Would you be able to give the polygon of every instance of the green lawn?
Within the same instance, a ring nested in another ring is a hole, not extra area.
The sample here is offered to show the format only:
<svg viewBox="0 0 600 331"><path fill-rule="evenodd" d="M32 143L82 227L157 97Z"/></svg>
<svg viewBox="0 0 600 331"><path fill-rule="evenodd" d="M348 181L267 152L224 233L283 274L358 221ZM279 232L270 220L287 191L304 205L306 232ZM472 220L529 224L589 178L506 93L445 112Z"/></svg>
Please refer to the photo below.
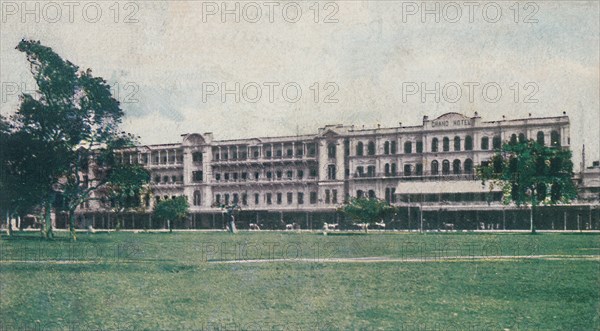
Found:
<svg viewBox="0 0 600 331"><path fill-rule="evenodd" d="M292 330L333 329L478 330L567 329L590 330L599 328L600 259L600 234L489 234L457 233L415 234L397 233L341 234L244 232L233 236L226 233L120 233L81 234L77 243L66 241L66 233L60 233L54 242L40 241L38 233L18 234L16 239L1 238L0 247L0 329L115 329Z"/></svg>

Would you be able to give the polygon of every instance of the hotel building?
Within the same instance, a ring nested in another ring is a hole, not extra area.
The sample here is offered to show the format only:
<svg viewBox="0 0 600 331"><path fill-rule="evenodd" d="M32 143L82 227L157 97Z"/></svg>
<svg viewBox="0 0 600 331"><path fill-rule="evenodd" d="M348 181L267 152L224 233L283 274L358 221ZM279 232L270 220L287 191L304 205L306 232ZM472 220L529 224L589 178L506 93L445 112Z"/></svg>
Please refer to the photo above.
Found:
<svg viewBox="0 0 600 331"><path fill-rule="evenodd" d="M215 140L212 133L183 134L181 143L140 146L134 149L123 150L119 157L124 163L139 163L151 172L152 194L143 198L147 217L155 202L177 196L187 197L192 215L187 228L221 227L221 211L215 204L237 204L243 209L239 219L242 228L249 223L268 224L266 228L282 228L282 224L296 222L304 228L317 228L324 222L338 222L342 216L335 210L349 197L376 197L405 208L408 215L397 215L397 219L405 219L407 227L414 217L422 218L426 210L442 212L454 209L504 209L500 202L501 192L484 186L473 175L477 166L488 161L494 152L504 141L533 139L545 145L566 148L570 145L569 118L565 115L554 117L511 119L496 121L485 121L476 113L472 118L456 113L448 113L433 119L424 117L421 125L366 129L353 126L329 125L319 129L316 134L227 140ZM84 215L96 217L107 207L106 203L94 202L79 211ZM463 217L462 221L480 222L477 216ZM137 222L132 220L131 227L140 228L140 215Z"/></svg>

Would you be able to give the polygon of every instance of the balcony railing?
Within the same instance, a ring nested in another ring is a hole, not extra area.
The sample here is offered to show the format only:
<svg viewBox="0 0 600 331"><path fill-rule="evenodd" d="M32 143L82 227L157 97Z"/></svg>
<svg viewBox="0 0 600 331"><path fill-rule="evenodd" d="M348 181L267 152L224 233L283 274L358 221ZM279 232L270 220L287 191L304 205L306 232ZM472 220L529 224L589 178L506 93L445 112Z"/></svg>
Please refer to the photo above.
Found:
<svg viewBox="0 0 600 331"><path fill-rule="evenodd" d="M355 173L350 176L350 179L372 179L376 178L378 179L385 178L398 179L404 181L442 181L465 180L476 180L477 178L475 173L443 173L441 172L434 174L430 172L415 173L417 172L406 173L402 172L392 173L379 172L375 173Z"/></svg>

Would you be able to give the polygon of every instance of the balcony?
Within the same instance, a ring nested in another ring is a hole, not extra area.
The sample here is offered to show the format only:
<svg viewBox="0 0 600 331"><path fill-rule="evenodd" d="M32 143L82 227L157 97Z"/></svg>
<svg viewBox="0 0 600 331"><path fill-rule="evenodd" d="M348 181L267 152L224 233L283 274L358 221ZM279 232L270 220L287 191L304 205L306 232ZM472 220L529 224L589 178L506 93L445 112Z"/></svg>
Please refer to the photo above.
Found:
<svg viewBox="0 0 600 331"><path fill-rule="evenodd" d="M433 174L429 172L425 172L418 174L411 172L410 174L406 174L402 172L397 172L396 174L390 173L379 172L375 173L357 173L353 174L348 178L355 180L382 179L397 179L401 181L447 181L470 180L477 180L476 173L465 173L453 174L455 173L443 174L441 173Z"/></svg>

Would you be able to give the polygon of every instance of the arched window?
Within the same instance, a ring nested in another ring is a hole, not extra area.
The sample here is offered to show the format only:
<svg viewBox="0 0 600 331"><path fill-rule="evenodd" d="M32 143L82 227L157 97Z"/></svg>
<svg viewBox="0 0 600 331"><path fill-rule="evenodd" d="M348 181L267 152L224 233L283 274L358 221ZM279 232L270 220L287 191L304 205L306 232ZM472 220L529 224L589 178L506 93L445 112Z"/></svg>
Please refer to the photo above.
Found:
<svg viewBox="0 0 600 331"><path fill-rule="evenodd" d="M357 198L363 198L364 196L364 192L361 190L357 190L356 195Z"/></svg>
<svg viewBox="0 0 600 331"><path fill-rule="evenodd" d="M510 144L512 145L516 145L517 143L517 136L516 134L512 134L510 140Z"/></svg>
<svg viewBox="0 0 600 331"><path fill-rule="evenodd" d="M435 160L431 162L431 174L434 175L438 175L439 173L439 162Z"/></svg>
<svg viewBox="0 0 600 331"><path fill-rule="evenodd" d="M449 139L448 137L444 137L443 140L443 151L445 152L449 151Z"/></svg>
<svg viewBox="0 0 600 331"><path fill-rule="evenodd" d="M392 141L391 144L391 154L396 154L396 141Z"/></svg>
<svg viewBox="0 0 600 331"><path fill-rule="evenodd" d="M386 176L390 174L390 165L386 163L384 167L385 171L385 174Z"/></svg>
<svg viewBox="0 0 600 331"><path fill-rule="evenodd" d="M388 141L387 140L384 144L384 154L388 155L390 152L390 142Z"/></svg>
<svg viewBox="0 0 600 331"><path fill-rule="evenodd" d="M460 151L461 149L461 138L459 136L455 136L454 139L454 151Z"/></svg>
<svg viewBox="0 0 600 331"><path fill-rule="evenodd" d="M438 138L434 138L432 139L431 148L431 152L438 152L438 146L439 142Z"/></svg>
<svg viewBox="0 0 600 331"><path fill-rule="evenodd" d="M545 141L544 132L542 131L538 131L537 134L537 142L541 145L545 145Z"/></svg>
<svg viewBox="0 0 600 331"><path fill-rule="evenodd" d="M412 168L410 164L406 164L405 166L404 164L404 176L411 176L412 172Z"/></svg>
<svg viewBox="0 0 600 331"><path fill-rule="evenodd" d="M333 143L329 143L327 149L328 147L328 157L331 158L335 158L336 156L336 145Z"/></svg>
<svg viewBox="0 0 600 331"><path fill-rule="evenodd" d="M560 134L556 131L553 130L551 133L551 146L552 146L556 147L561 146L560 138Z"/></svg>
<svg viewBox="0 0 600 331"><path fill-rule="evenodd" d="M404 143L404 153L408 154L412 153L412 142L408 141Z"/></svg>
<svg viewBox="0 0 600 331"><path fill-rule="evenodd" d="M375 143L371 141L371 142L368 143L368 155L375 155Z"/></svg>
<svg viewBox="0 0 600 331"><path fill-rule="evenodd" d="M363 156L364 150L363 152L364 147L362 142L359 141L357 144L356 149L356 155L359 156Z"/></svg>
<svg viewBox="0 0 600 331"><path fill-rule="evenodd" d="M455 159L453 162L453 174L457 175L461 173L461 161L459 159Z"/></svg>
<svg viewBox="0 0 600 331"><path fill-rule="evenodd" d="M526 138L524 134L522 133L520 133L518 137L518 141L521 143L526 142Z"/></svg>
<svg viewBox="0 0 600 331"><path fill-rule="evenodd" d="M471 136L469 135L468 134L465 138L465 150L467 150L469 151L473 149L473 140Z"/></svg>
<svg viewBox="0 0 600 331"><path fill-rule="evenodd" d="M197 190L193 192L193 205L196 206L200 206L201 204L201 191Z"/></svg>
<svg viewBox="0 0 600 331"><path fill-rule="evenodd" d="M368 197L371 199L375 199L376 197L375 191L373 190L369 190L368 193Z"/></svg>
<svg viewBox="0 0 600 331"><path fill-rule="evenodd" d="M392 163L391 166L391 173L394 177L397 173L396 163Z"/></svg>
<svg viewBox="0 0 600 331"><path fill-rule="evenodd" d="M500 136L494 136L493 139L493 148L496 149L500 149L502 144L502 142Z"/></svg>
<svg viewBox="0 0 600 331"><path fill-rule="evenodd" d="M489 138L487 137L482 137L481 140L481 149L484 150L488 150L489 148Z"/></svg>
<svg viewBox="0 0 600 331"><path fill-rule="evenodd" d="M473 161L470 159L466 159L464 162L464 172L467 174L472 174L473 172Z"/></svg>
<svg viewBox="0 0 600 331"><path fill-rule="evenodd" d="M448 160L443 160L442 165L442 174L445 175L446 175L450 174L450 164Z"/></svg>

